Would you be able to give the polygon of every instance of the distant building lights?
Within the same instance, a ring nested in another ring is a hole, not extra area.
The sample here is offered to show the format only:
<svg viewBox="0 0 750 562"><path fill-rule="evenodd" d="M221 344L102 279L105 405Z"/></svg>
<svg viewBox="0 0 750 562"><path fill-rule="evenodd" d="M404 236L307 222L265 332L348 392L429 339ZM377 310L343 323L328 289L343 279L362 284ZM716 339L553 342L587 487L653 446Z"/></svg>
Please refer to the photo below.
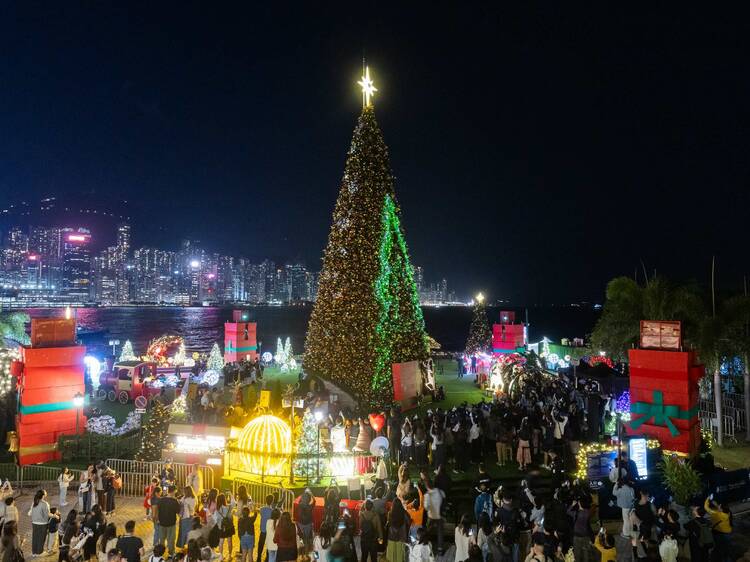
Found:
<svg viewBox="0 0 750 562"><path fill-rule="evenodd" d="M200 266L200 262L198 260L194 259L190 261L190 266L195 269L196 269Z"/></svg>

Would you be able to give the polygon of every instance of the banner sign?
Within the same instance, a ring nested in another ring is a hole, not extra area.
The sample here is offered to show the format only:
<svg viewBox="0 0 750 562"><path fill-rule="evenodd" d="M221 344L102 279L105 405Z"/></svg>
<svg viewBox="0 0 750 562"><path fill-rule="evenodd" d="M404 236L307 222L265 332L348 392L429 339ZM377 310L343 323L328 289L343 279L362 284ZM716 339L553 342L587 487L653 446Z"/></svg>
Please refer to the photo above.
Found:
<svg viewBox="0 0 750 562"><path fill-rule="evenodd" d="M681 323L678 321L654 321L642 320L640 323L640 347L646 349L680 350L682 346L681 335Z"/></svg>

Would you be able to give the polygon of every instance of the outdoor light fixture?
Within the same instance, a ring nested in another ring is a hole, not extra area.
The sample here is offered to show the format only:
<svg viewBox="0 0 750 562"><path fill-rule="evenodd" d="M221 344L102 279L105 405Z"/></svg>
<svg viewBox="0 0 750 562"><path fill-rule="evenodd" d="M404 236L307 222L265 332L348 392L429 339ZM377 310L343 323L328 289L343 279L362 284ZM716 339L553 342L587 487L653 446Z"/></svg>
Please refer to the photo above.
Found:
<svg viewBox="0 0 750 562"><path fill-rule="evenodd" d="M80 393L76 393L73 398L72 402L76 409L76 435L79 435L79 425L80 411L84 403L84 396Z"/></svg>

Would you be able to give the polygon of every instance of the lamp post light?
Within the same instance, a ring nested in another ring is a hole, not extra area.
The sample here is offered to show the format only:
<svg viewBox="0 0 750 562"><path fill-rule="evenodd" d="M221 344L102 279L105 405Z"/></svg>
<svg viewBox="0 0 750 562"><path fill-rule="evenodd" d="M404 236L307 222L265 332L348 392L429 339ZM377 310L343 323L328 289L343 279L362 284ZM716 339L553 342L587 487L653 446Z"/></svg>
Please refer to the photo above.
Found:
<svg viewBox="0 0 750 562"><path fill-rule="evenodd" d="M73 403L76 409L76 434L78 437L79 431L79 421L80 413L81 409L84 404L84 396L80 393L76 393L73 398Z"/></svg>
<svg viewBox="0 0 750 562"><path fill-rule="evenodd" d="M317 429L317 438L316 473L316 481L319 482L320 480L320 423L324 416L322 411L317 408L314 412L314 417L316 421Z"/></svg>
<svg viewBox="0 0 750 562"><path fill-rule="evenodd" d="M115 357L116 355L116 349L120 344L120 340L118 339L109 339L109 344L112 348L112 356Z"/></svg>

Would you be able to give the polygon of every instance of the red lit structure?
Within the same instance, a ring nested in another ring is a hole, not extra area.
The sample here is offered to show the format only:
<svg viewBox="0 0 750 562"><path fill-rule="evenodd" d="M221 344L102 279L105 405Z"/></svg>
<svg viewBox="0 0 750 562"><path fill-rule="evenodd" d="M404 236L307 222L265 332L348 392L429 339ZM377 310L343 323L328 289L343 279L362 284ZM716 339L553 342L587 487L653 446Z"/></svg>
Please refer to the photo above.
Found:
<svg viewBox="0 0 750 562"><path fill-rule="evenodd" d="M514 353L521 349L525 348L527 343L525 326L521 323L515 324L515 311L500 311L500 323L493 324L493 354L505 354Z"/></svg>
<svg viewBox="0 0 750 562"><path fill-rule="evenodd" d="M85 346L75 345L75 319L32 319L31 345L22 347L22 362L14 367L21 373L18 379L19 405L16 422L19 440L19 464L24 465L60 459L57 449L57 440L60 435L76 434L76 417L78 413L73 400L76 394L84 395L84 364ZM78 431L82 434L86 419L82 415L78 421Z"/></svg>
<svg viewBox="0 0 750 562"><path fill-rule="evenodd" d="M256 336L257 324L253 322L249 322L249 312L240 310L234 310L233 315L232 322L225 322L225 329L224 359L226 363L231 363L246 359L255 360L258 356L258 350Z"/></svg>
<svg viewBox="0 0 750 562"><path fill-rule="evenodd" d="M696 353L692 351L688 352L650 349L630 349L629 354L630 372L631 422L625 426L629 435L645 435L659 440L663 449L677 451L691 455L697 452L700 442L700 425L698 415L698 380L705 375L704 366L698 363Z"/></svg>

